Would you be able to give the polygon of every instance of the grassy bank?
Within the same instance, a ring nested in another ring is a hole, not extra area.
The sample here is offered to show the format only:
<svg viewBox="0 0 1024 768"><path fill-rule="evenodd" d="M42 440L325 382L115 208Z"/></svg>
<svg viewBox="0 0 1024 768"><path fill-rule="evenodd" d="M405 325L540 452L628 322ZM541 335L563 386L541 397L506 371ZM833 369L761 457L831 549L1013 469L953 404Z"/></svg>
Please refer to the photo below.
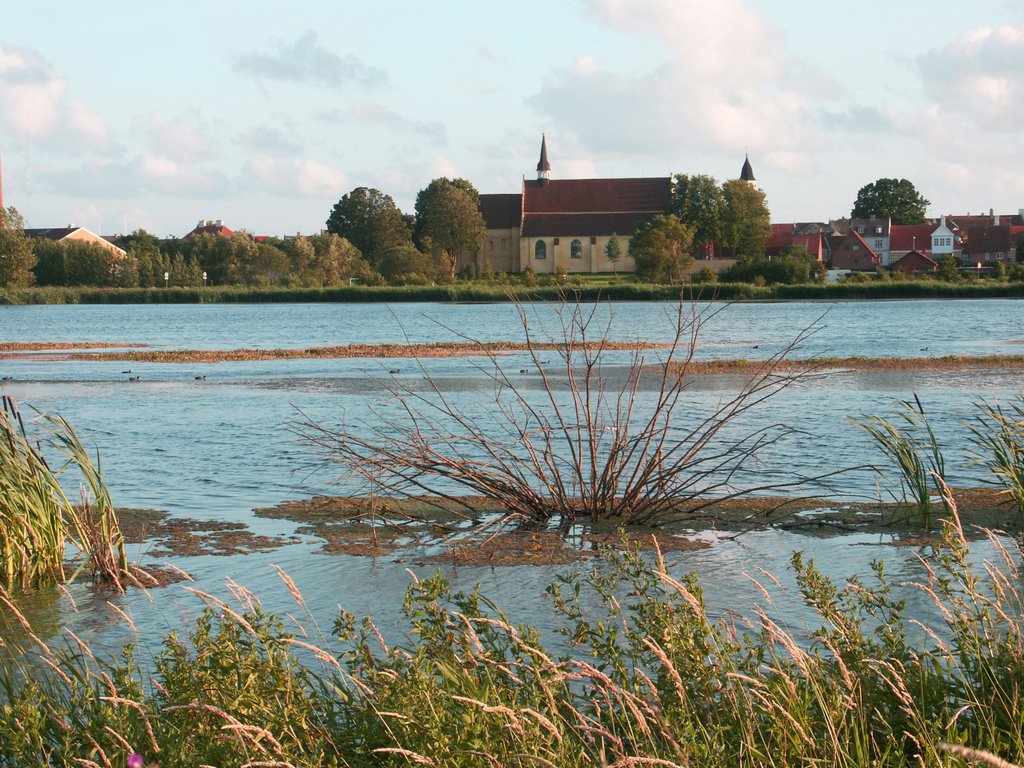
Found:
<svg viewBox="0 0 1024 768"><path fill-rule="evenodd" d="M1024 662L1022 552L1013 540L992 534L993 561L973 566L955 514L939 543L923 557L918 580L890 582L881 563L868 576L833 582L799 553L790 563L798 594L786 594L771 574L750 573L764 600L722 620L704 600L700 584L632 551L550 585L544 604L553 614L545 624L563 635L562 652L546 646L536 628L516 624L482 594L455 592L444 578L414 579L405 598L403 643L388 646L372 623L341 612L330 631L318 626L295 583L279 572L298 609L286 620L265 612L254 595L236 585L228 602L196 591L207 608L185 636L169 635L153 663L136 661L129 646L117 660L100 660L79 640L62 650L38 642L31 649L42 663L0 665L0 761L6 766L310 766L495 766L575 768L645 766L974 766L980 751L1020 763L1024 758L1024 710L1018 705ZM804 632L789 630L774 606L796 600L815 617ZM21 615L2 592L3 616L15 623ZM903 602L913 596L915 616L906 615Z"/></svg>
<svg viewBox="0 0 1024 768"><path fill-rule="evenodd" d="M950 283L923 280L763 286L743 283L673 286L636 283L607 284L555 285L534 287L477 283L431 286L352 286L332 288L259 288L229 287L142 289L51 287L0 291L0 305L47 304L118 304L346 302L493 302L510 300L510 295L518 299L556 301L567 290L578 293L583 300L644 301L677 301L681 291L685 299L714 299L726 301L837 300L938 298L1024 298L1024 284L992 281L966 281Z"/></svg>

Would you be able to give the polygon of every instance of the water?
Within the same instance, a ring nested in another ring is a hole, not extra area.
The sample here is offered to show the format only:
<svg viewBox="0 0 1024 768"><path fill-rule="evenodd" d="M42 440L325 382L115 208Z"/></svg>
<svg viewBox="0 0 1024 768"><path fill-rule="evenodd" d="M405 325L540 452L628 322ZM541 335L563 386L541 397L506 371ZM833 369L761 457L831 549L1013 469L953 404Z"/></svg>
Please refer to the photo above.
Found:
<svg viewBox="0 0 1024 768"><path fill-rule="evenodd" d="M269 361L205 364L131 364L22 355L0 361L0 375L14 378L2 387L21 404L64 416L99 451L105 476L117 505L159 508L177 516L245 522L257 533L291 535L294 524L254 517L253 508L348 488L293 431L306 417L324 423L375 421L370 408L386 411L395 404L384 382L395 380L419 387L425 370L454 401L486 414L491 386L477 359L458 358L412 361L352 359ZM0 307L0 342L104 343L167 349L301 348L336 344L523 340L522 327L512 304L240 305L207 305ZM803 330L813 331L795 352L796 357L1014 354L1021 350L1024 304L1014 300L748 304L713 307L695 350L698 358L762 358L781 351ZM867 413L891 416L898 402L918 394L945 446L954 485L978 482L978 470L969 466L965 422L978 396L1007 400L1022 388L1018 371L967 371L952 372L834 374L802 382L746 415L737 428L747 432L781 422L800 429L763 453L761 472L796 467L811 475L857 466L879 459L866 436L850 419ZM226 576L248 586L278 611L294 608L269 563L281 564L295 579L323 626L328 627L338 606L377 617L387 630L401 633L397 610L410 574L434 571L410 562L319 554L312 536L270 552L228 557L198 556L174 561L197 577L198 587L223 595ZM912 553L887 547L874 536L814 538L770 530L668 558L675 570L700 572L715 611L747 610L755 591L742 573L758 565L782 574L791 551L805 548L837 574L860 571L874 557L883 557L897 569L916 567ZM158 590L154 603L138 592L116 599L79 585L69 595L46 589L23 601L35 621L57 637L65 626L109 649L126 638L106 600L130 612L147 639L186 626L200 606L177 586ZM466 567L447 569L455 582L468 588L479 582L516 620L545 624L547 613L536 606L553 570L521 566L495 569ZM668 340L672 332L673 305L637 303L596 306L591 332L620 340ZM694 382L679 419L712 411L740 382L725 377ZM853 499L877 496L874 474L861 469L841 477L841 493ZM538 378L517 373L530 363L522 353L502 357L500 365L526 391L540 392ZM551 329L559 324L553 307L529 308L530 320ZM127 382L129 366L142 381Z"/></svg>

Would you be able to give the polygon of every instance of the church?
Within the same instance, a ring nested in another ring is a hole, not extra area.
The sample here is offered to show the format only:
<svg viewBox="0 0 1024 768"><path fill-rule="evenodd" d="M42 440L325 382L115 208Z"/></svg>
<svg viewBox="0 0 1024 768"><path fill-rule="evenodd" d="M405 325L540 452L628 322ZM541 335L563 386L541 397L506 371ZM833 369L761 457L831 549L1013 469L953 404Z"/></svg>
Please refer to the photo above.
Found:
<svg viewBox="0 0 1024 768"><path fill-rule="evenodd" d="M556 273L560 268L569 273L632 272L635 266L629 251L629 240L637 224L648 221L667 210L670 199L672 180L670 176L651 178L579 179L552 180L546 145L546 136L542 137L536 180L523 180L520 194L481 194L480 206L487 228L482 252L476 254L477 267L489 262L496 272L519 272L529 267L538 273ZM607 259L607 246L613 235L619 239L621 257L614 263Z"/></svg>

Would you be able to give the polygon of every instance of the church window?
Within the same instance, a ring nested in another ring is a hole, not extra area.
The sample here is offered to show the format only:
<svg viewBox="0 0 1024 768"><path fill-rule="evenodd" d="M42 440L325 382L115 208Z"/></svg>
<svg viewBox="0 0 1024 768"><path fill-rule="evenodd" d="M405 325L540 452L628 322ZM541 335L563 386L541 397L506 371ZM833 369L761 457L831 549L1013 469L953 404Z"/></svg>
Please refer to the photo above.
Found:
<svg viewBox="0 0 1024 768"><path fill-rule="evenodd" d="M538 241L535 246L535 258L538 260L542 260L546 259L546 243L543 241Z"/></svg>
<svg viewBox="0 0 1024 768"><path fill-rule="evenodd" d="M571 244L571 250L570 254L572 259L582 259L582 242L578 239L574 239Z"/></svg>

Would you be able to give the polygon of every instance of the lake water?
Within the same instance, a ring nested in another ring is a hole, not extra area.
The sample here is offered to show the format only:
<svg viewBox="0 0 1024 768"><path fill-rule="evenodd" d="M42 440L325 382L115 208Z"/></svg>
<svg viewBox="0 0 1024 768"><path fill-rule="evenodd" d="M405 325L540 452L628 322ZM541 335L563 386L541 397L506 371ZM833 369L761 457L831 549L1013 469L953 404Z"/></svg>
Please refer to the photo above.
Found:
<svg viewBox="0 0 1024 768"><path fill-rule="evenodd" d="M447 395L483 410L490 387L475 359L402 360L298 360L202 364L130 364L27 355L0 360L3 389L21 404L64 416L100 454L105 477L118 506L161 508L176 516L244 522L259 534L292 535L296 525L254 517L253 508L352 488L336 484L335 471L319 468L319 456L292 431L306 417L330 424L369 418L370 408L388 408L391 396L382 382L396 378L415 387L426 371ZM511 304L296 304L217 305L44 306L0 307L0 342L106 343L162 349L296 348L361 343L523 340L523 328ZM812 329L794 357L1018 354L1024 335L1024 303L1014 300L740 304L714 307L700 335L697 358L763 358L783 350L801 331ZM1023 389L1017 370L964 370L952 372L828 374L782 392L736 425L746 432L780 422L801 430L763 453L759 472L796 468L813 475L879 460L866 435L849 420L865 414L892 416L898 402L918 394L944 445L953 484L975 484L980 477L970 465L965 427L978 397L1007 401ZM434 571L391 559L317 554L318 541L302 535L299 541L271 552L228 557L202 556L175 562L198 578L199 587L222 595L226 576L249 587L279 611L289 609L287 594L268 564L277 563L289 571L326 627L338 605L394 625L410 568L420 574ZM912 553L887 547L874 536L817 538L775 531L749 534L702 551L673 554L672 568L700 572L715 610L746 609L754 591L742 573L758 565L781 575L791 551L803 548L840 574L861 570L871 558L884 557L896 572L916 567ZM78 585L71 590L79 610L58 590L44 590L27 601L34 619L57 635L63 625L112 647L121 639L105 596ZM552 570L521 566L495 569L462 567L449 572L458 585L481 584L517 621L544 622L535 606ZM619 340L665 341L672 336L673 305L624 303L594 307L593 333ZM154 638L185 625L198 608L195 599L174 586L156 591L155 602L133 593L114 602L132 613L144 635ZM685 412L706 413L739 385L734 377L695 381L684 404ZM860 469L838 480L837 494L849 498L878 498L875 474ZM555 309L544 305L526 309L534 329L559 327ZM528 363L524 354L509 354L500 363L514 378ZM526 389L539 386L528 374L516 380ZM142 380L128 382L128 367Z"/></svg>

